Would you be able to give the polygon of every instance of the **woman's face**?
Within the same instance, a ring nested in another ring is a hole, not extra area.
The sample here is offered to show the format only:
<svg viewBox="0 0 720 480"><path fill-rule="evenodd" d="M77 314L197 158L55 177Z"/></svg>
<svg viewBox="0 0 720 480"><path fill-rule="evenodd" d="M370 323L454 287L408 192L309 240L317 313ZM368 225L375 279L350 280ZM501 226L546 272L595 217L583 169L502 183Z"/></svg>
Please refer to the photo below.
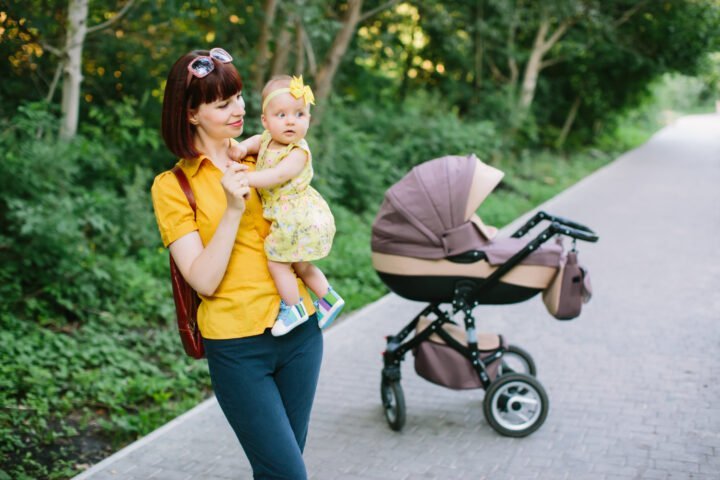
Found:
<svg viewBox="0 0 720 480"><path fill-rule="evenodd" d="M242 134L244 122L243 121L245 113L245 103L240 91L236 95L210 103L201 104L196 110L189 113L191 123L197 126L198 134L203 134L208 137L218 139L233 138Z"/></svg>

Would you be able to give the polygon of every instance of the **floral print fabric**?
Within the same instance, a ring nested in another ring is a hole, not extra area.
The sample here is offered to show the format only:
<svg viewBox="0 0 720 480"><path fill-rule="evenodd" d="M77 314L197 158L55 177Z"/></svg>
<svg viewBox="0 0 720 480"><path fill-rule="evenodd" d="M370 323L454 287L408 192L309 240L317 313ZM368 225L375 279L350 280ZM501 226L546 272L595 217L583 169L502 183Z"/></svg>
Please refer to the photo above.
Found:
<svg viewBox="0 0 720 480"><path fill-rule="evenodd" d="M260 171L275 166L281 161L295 148L300 148L307 153L308 159L304 168L299 175L284 184L269 189L258 189L263 203L263 214L266 219L272 222L269 235L265 239L265 249L268 260L287 263L316 260L327 256L331 248L335 232L334 218L327 203L322 197L310 184L313 175L312 156L305 139L279 150L268 150L271 139L269 132L265 131L262 136L256 169Z"/></svg>

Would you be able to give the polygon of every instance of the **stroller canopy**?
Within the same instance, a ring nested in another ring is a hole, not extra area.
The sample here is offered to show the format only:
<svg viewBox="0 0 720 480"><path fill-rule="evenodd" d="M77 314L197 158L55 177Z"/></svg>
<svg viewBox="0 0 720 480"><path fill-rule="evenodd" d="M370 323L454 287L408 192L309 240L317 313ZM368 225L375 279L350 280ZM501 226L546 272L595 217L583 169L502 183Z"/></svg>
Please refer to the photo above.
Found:
<svg viewBox="0 0 720 480"><path fill-rule="evenodd" d="M504 176L503 172L480 161L475 155L465 156L447 156L425 162L413 168L410 172L387 191L382 205L373 225L371 247L374 252L431 259L436 259L459 254L481 247L489 242L497 231L493 228L485 226L475 212Z"/></svg>

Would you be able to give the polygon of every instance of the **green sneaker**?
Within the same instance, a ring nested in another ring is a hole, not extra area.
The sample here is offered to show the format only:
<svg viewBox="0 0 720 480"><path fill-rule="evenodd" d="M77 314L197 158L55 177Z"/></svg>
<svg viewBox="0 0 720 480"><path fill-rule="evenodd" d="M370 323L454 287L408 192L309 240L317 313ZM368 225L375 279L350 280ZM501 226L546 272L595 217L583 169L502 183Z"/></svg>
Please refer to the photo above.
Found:
<svg viewBox="0 0 720 480"><path fill-rule="evenodd" d="M329 287L328 293L323 297L315 302L317 313L318 321L320 328L326 328L334 321L346 303L339 294L331 287Z"/></svg>

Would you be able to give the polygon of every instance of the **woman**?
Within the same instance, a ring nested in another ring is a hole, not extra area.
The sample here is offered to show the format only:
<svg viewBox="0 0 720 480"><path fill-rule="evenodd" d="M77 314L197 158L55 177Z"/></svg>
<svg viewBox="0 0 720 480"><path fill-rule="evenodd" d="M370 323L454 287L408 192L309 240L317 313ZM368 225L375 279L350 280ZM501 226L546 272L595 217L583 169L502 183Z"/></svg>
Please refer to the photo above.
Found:
<svg viewBox="0 0 720 480"><path fill-rule="evenodd" d="M270 225L263 217L260 200L255 190L248 187L247 171L254 170L254 159L248 158L239 163L230 161L228 148L242 132L245 112L241 78L231 62L233 58L221 48L208 51L193 51L181 57L173 66L167 79L162 114L162 133L167 147L180 159L177 164L187 176L197 203L197 217L193 212L174 174L169 170L157 176L152 187L152 198L161 237L186 280L199 294L202 300L198 313L198 322L204 341L213 388L219 404L238 438L250 462L256 479L305 479L307 475L302 455L322 357L322 336L316 321L310 321L281 337L272 337L270 330L278 314L279 296L267 266L264 244ZM308 311L312 313L314 309L304 285L298 281Z"/></svg>

